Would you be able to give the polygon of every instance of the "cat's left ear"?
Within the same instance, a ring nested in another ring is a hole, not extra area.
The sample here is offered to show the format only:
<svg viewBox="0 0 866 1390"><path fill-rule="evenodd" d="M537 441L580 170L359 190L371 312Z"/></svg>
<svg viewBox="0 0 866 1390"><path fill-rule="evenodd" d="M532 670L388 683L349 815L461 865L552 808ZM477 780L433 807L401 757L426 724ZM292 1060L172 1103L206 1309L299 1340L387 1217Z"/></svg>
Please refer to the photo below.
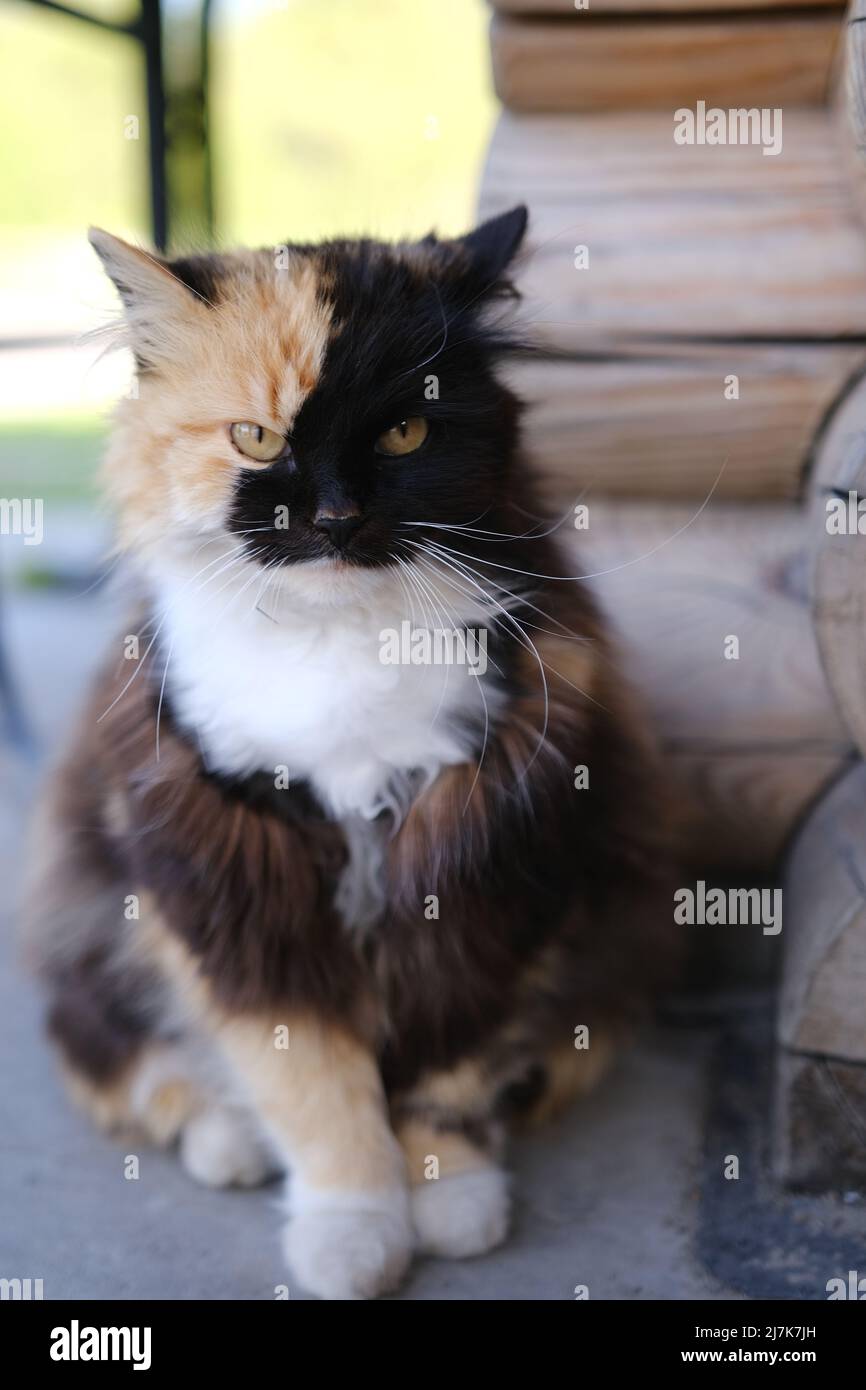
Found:
<svg viewBox="0 0 866 1390"><path fill-rule="evenodd" d="M191 320L207 310L208 300L197 286L179 273L184 265L194 265L193 261L170 263L99 228L90 228L89 239L122 300L133 349L140 368L150 368L183 353L185 346L185 330Z"/></svg>
<svg viewBox="0 0 866 1390"><path fill-rule="evenodd" d="M509 265L521 247L527 227L528 211L524 205L519 205L509 211L489 219L457 241L469 253L474 277L483 285L489 286L491 290L501 282Z"/></svg>

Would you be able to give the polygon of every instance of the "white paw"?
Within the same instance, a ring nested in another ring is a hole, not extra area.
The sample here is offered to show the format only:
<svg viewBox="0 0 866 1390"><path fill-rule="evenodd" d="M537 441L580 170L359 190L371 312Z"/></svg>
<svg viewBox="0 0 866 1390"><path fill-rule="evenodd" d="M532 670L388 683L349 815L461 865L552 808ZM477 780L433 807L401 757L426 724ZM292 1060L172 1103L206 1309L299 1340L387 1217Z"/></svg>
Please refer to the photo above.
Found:
<svg viewBox="0 0 866 1390"><path fill-rule="evenodd" d="M337 1205L318 1205L310 1210L303 1210L291 1219L284 1232L284 1250L293 1274L304 1288L322 1298L333 1300L355 1300L371 1298L396 1288L406 1271L411 1257L413 1238L407 1203L403 1194L397 1194L392 1204L384 1204L372 1198L373 1205L364 1205L364 1196L360 1194L349 1201L342 1194Z"/></svg>
<svg viewBox="0 0 866 1390"><path fill-rule="evenodd" d="M240 1186L247 1187L259 1184L276 1169L254 1129L254 1120L242 1112L223 1107L214 1107L197 1114L188 1121L182 1132L180 1150L183 1163L190 1175L203 1184L211 1187Z"/></svg>
<svg viewBox="0 0 866 1390"><path fill-rule="evenodd" d="M412 1190L412 1213L419 1247L424 1253L455 1258L461 1258L481 1254L500 1244L507 1234L510 1212L507 1174L503 1170L491 1166L423 1182Z"/></svg>

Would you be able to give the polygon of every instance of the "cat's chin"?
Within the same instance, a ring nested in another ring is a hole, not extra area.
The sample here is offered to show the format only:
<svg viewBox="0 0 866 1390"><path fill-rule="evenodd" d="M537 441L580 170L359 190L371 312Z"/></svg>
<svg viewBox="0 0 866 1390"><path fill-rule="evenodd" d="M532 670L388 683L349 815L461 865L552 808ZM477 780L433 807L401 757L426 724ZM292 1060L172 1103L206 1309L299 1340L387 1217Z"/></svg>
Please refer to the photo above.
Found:
<svg viewBox="0 0 866 1390"><path fill-rule="evenodd" d="M335 557L318 559L282 566L274 586L282 596L314 606L329 607L350 603L367 604L378 600L398 587L395 566L361 566Z"/></svg>
<svg viewBox="0 0 866 1390"><path fill-rule="evenodd" d="M395 565L364 566L338 557L318 557L272 567L237 555L237 538L216 534L205 539L181 537L143 551L138 558L138 568L169 602L190 588L219 613L231 600L232 594L247 595L268 614L277 617L283 604L287 612L301 607L327 609L351 606L372 607L403 594L399 573Z"/></svg>

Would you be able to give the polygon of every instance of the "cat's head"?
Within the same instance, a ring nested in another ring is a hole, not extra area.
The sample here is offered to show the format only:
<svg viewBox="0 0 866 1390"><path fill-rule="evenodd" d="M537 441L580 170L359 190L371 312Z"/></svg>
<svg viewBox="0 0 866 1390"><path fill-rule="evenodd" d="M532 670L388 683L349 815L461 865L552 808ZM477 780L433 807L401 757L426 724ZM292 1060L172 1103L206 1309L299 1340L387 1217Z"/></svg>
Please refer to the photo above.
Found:
<svg viewBox="0 0 866 1390"><path fill-rule="evenodd" d="M316 572L368 573L390 566L419 523L482 525L506 490L516 444L517 404L493 373L496 358L510 343L490 312L511 290L506 271L522 240L528 215L521 206L456 239L427 238L393 245L371 240L344 240L167 260L146 253L100 230L90 238L120 294L138 369L136 388L120 409L106 464L108 486L119 507L122 543L158 561L161 546L199 545L216 536L238 543L258 565L315 566Z"/></svg>

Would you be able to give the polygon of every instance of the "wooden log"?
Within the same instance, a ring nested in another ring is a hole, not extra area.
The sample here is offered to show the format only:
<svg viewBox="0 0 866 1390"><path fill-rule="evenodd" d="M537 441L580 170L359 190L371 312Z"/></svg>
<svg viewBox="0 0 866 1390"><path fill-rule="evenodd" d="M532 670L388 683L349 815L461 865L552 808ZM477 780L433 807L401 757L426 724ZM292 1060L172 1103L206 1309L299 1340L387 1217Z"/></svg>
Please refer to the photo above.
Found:
<svg viewBox="0 0 866 1390"><path fill-rule="evenodd" d="M777 1026L780 1052L777 1064L774 1136L775 1164L780 1177L795 1186L815 1189L866 1180L866 1029L862 1012L866 992L866 767L859 762L824 797L792 846L783 881L784 967Z"/></svg>
<svg viewBox="0 0 866 1390"><path fill-rule="evenodd" d="M824 797L792 847L784 875L785 971L779 1001L778 1038L786 1047L797 1051L833 1055L846 1061L866 1064L866 1023L863 1004L866 999L866 767L860 762Z"/></svg>
<svg viewBox="0 0 866 1390"><path fill-rule="evenodd" d="M589 528L577 533L565 524L559 534L571 537L576 575L585 575L619 631L627 668L647 699L678 789L684 855L705 873L709 866L752 873L772 871L796 823L851 756L851 743L828 694L811 625L803 547L803 510L784 504L723 504L714 500L699 513L699 505L605 503L588 496ZM739 659L725 659L725 640L732 635L739 639Z"/></svg>
<svg viewBox="0 0 866 1390"><path fill-rule="evenodd" d="M866 0L853 0L847 11L843 37L835 70L834 86L831 101L837 124L843 166L850 181L854 200L862 220L866 223L866 21Z"/></svg>
<svg viewBox="0 0 866 1390"><path fill-rule="evenodd" d="M773 1116L773 1165L777 1178L792 1189L816 1192L839 1192L850 1188L861 1191L866 1180L866 1065L845 1063L831 1056L811 1056L780 1049L777 1056Z"/></svg>
<svg viewBox="0 0 866 1390"><path fill-rule="evenodd" d="M525 433L528 449L544 474L549 498L559 507L587 488L591 495L703 499L717 480L717 498L795 498L799 495L815 432L853 373L866 363L866 352L852 347L779 347L732 344L724 346L659 350L654 357L621 354L610 360L540 358L515 364L509 374L516 391L529 403ZM731 375L737 378L738 399L729 398Z"/></svg>
<svg viewBox="0 0 866 1390"><path fill-rule="evenodd" d="M603 350L611 345L666 338L792 340L862 338L866 332L866 241L830 111L785 111L783 149L777 157L763 157L759 146L676 146L671 115L567 117L502 117L494 135L483 179L480 212L486 216L524 200L530 207L530 241L519 283L526 296L525 315L542 347L565 351Z"/></svg>
<svg viewBox="0 0 866 1390"><path fill-rule="evenodd" d="M844 12L844 0L588 0L588 9L579 10L575 0L488 0L494 10L502 13L537 17L550 16L560 18L569 17L579 22L589 16L611 13L643 16L651 14L677 13L696 14L708 13L716 14L730 10L749 10L763 12L777 9L822 8Z"/></svg>
<svg viewBox="0 0 866 1390"><path fill-rule="evenodd" d="M798 838L789 857L783 888L787 919L784 970L778 1018L780 1050L777 1062L773 1160L780 1177L793 1186L820 1189L866 1180L866 1030L862 1017L866 984L866 767L860 762L824 798ZM866 384L861 375L827 424L818 443L810 481L807 534L811 554L809 573L815 633L829 686L847 728L861 751L866 747L866 641L866 517L861 535L857 498L866 494Z"/></svg>
<svg viewBox="0 0 866 1390"><path fill-rule="evenodd" d="M862 752L866 750L866 552L866 515L858 519L857 498L866 498L866 380L860 379L831 419L817 447L814 467L811 472L808 529L811 557L812 606L817 639L829 686L851 735ZM851 515L842 518L838 508L850 501ZM864 535L857 530L858 523L863 525ZM847 528L839 534L840 523Z"/></svg>
<svg viewBox="0 0 866 1390"><path fill-rule="evenodd" d="M513 110L543 112L592 112L640 108L670 110L704 101L711 107L818 105L826 100L831 66L841 30L837 13L826 13L760 15L735 13L724 17L613 19L581 13L573 23L496 16L491 27L491 47L495 90L504 104Z"/></svg>

